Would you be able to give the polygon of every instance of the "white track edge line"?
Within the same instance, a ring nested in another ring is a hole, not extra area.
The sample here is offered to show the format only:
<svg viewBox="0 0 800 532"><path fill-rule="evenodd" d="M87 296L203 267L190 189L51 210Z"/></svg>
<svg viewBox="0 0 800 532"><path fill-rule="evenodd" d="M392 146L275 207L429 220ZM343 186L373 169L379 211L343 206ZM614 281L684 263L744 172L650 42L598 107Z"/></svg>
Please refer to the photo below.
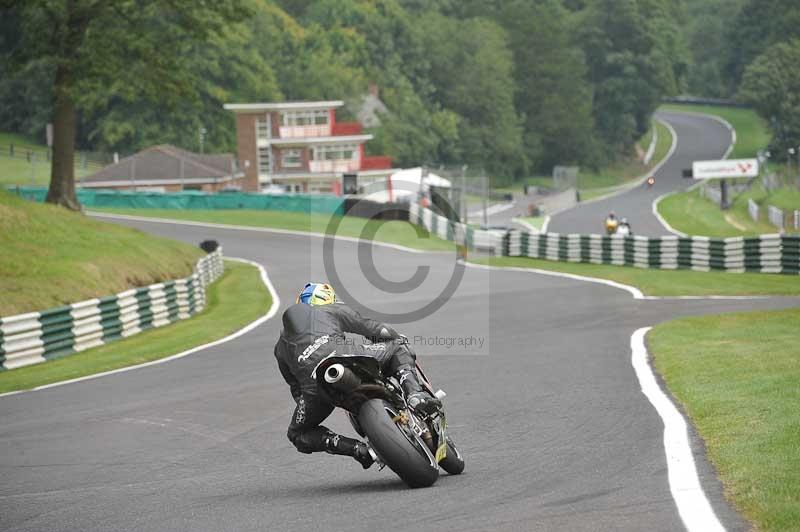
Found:
<svg viewBox="0 0 800 532"><path fill-rule="evenodd" d="M271 233L322 238L328 236L322 233L263 227L195 221L119 214L91 211L87 211L87 214L94 217L129 220L156 223L183 225L224 229ZM341 236L336 235L334 239L359 243L361 242L411 253L447 253L446 251L417 249L395 244L371 240L363 240L355 237Z"/></svg>
<svg viewBox="0 0 800 532"><path fill-rule="evenodd" d="M645 299L646 297L640 290L632 286L601 278L596 278L562 272L558 272L533 268L516 267L508 266L496 266L467 262L466 261L465 266L481 269L494 270L502 270L524 272L571 279L605 285L620 289L628 292L632 295L634 299Z"/></svg>
<svg viewBox="0 0 800 532"><path fill-rule="evenodd" d="M544 220L542 224L541 233L547 234L549 224L550 223L552 218L550 215L546 215Z"/></svg>
<svg viewBox="0 0 800 532"><path fill-rule="evenodd" d="M233 257L225 257L225 259L255 266L259 269L261 280L268 290L272 298L272 304L267 313L245 326L225 337L163 358L147 362L72 379L39 386L25 390L19 390L0 394L1 397L42 390L125 372L164 363L181 358L205 349L231 341L249 332L274 316L280 307L280 299L276 290L270 279L266 269L259 263L245 259Z"/></svg>
<svg viewBox="0 0 800 532"><path fill-rule="evenodd" d="M512 208L517 204L513 201L510 202L498 203L486 208L487 218L494 215ZM478 217L483 217L483 208L475 211L467 213L469 218Z"/></svg>
<svg viewBox="0 0 800 532"><path fill-rule="evenodd" d="M689 237L686 233L677 230L668 223L658 211L658 204L667 197L677 193L678 192L685 192L682 190L678 191L672 191L658 196L651 204L651 209L652 213L663 227L666 230L672 234L681 237Z"/></svg>
<svg viewBox="0 0 800 532"><path fill-rule="evenodd" d="M673 296L653 296L645 295L636 287L604 278L585 276L577 274L532 268L508 266L496 266L477 263L467 261L465 265L469 267L492 270L505 270L519 272L524 272L564 278L605 285L629 292L633 298L639 300L660 301L683 300L757 300L770 299L775 296L751 295L695 295Z"/></svg>
<svg viewBox="0 0 800 532"><path fill-rule="evenodd" d="M635 331L631 337L631 362L643 393L653 406L664 424L663 441L667 464L670 491L684 525L689 532L724 532L725 530L714 511L700 483L688 434L688 424L678 409L660 387L648 359L648 354L644 339L647 333L653 327L644 327Z"/></svg>
<svg viewBox="0 0 800 532"><path fill-rule="evenodd" d="M533 225L526 221L522 218L517 217L511 219L511 222L519 225L523 227L531 233L536 234L540 234L540 230Z"/></svg>

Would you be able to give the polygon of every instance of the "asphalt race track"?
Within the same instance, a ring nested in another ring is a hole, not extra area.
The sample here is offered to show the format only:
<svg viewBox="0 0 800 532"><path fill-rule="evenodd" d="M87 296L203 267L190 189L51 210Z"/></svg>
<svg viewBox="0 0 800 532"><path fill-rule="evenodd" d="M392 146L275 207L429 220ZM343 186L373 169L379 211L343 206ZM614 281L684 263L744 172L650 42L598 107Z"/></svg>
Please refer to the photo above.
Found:
<svg viewBox="0 0 800 532"><path fill-rule="evenodd" d="M549 232L566 233L604 233L603 221L611 210L621 217L627 217L635 234L646 236L657 236L670 234L652 213L652 202L662 194L691 186L695 181L682 178L682 170L691 168L692 161L718 159L724 155L731 141L731 133L723 124L713 119L697 115L668 112L659 112L657 116L672 126L677 135L677 146L675 152L669 159L655 174L656 181L652 189L643 184L617 196L593 202L584 203L553 216L548 228Z"/></svg>
<svg viewBox="0 0 800 532"><path fill-rule="evenodd" d="M465 351L440 345L417 349L430 377L446 391L451 430L467 458L467 471L460 477L443 477L432 489L408 490L389 470L364 472L350 458L298 454L284 436L292 404L271 353L281 320L277 317L234 341L169 363L49 389L0 398L0 528L7 530L381 530L398 526L422 530L674 530L682 528L668 485L660 419L640 391L630 363L629 335L636 329L674 316L735 309L774 308L797 304L791 299L722 301L694 300L645 301L632 299L627 292L607 286L533 274L468 268L457 293L432 317L399 327L411 336L485 337L485 346ZM193 243L210 236L224 243L226 255L250 258L266 266L283 302L292 301L304 281L324 276L318 238L138 222L131 226ZM455 262L448 253L418 254L376 247L375 262L396 280L406 277L420 264L431 265L430 285L443 284ZM419 294L386 297L358 287L354 243L339 242L336 261L352 260L340 269L344 281L360 301L385 311L421 307ZM720 488L697 446L697 457L704 486L719 516L734 530L744 526L722 501ZM343 414L335 412L329 427L351 433Z"/></svg>
<svg viewBox="0 0 800 532"><path fill-rule="evenodd" d="M467 268L458 290L432 315L397 327L410 336L430 379L446 391L450 431L465 455L467 466L463 476L443 476L433 488L410 491L391 471L363 470L350 458L297 453L284 435L293 404L271 353L281 325L279 315L233 341L170 362L67 385L0 398L0 530L231 531L393 530L680 530L683 526L669 487L661 419L641 391L631 363L630 337L634 330L681 315L793 306L798 299L708 300L634 300L628 292L605 285L530 273ZM358 267L355 242L337 241L334 259L343 284L357 303L385 312L413 311L433 299L454 272L454 257L446 253L411 253L384 247L373 248L375 266ZM127 221L128 226L193 243L209 237L222 241L226 255L251 259L265 265L285 308L306 281L326 278L319 237ZM722 491L695 435L690 435L702 485L718 517L730 531L748 527L724 502ZM388 295L370 286L362 272L379 272L396 281L408 278L420 264L430 266L430 274L421 287L406 294ZM353 434L342 412L335 412L327 425L337 431ZM470 338L471 346L459 346L457 340Z"/></svg>

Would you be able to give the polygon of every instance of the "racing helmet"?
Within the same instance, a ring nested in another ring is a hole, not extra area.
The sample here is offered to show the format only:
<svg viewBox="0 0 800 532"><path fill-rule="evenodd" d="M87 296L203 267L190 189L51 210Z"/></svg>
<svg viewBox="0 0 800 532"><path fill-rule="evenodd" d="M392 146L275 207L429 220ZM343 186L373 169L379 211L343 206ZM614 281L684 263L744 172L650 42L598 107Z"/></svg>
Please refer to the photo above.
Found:
<svg viewBox="0 0 800 532"><path fill-rule="evenodd" d="M309 283L304 286L295 303L302 303L314 306L332 304L336 301L336 297L334 289L329 284L323 283Z"/></svg>

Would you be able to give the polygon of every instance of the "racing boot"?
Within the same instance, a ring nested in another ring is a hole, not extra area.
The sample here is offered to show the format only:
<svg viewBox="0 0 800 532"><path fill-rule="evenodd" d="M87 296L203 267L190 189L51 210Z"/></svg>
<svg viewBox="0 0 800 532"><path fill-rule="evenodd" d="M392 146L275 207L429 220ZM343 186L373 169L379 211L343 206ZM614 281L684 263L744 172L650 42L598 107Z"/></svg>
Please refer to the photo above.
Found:
<svg viewBox="0 0 800 532"><path fill-rule="evenodd" d="M423 389L418 381L415 373L411 370L401 370L399 374L400 382L402 389L406 396L408 405L414 410L420 413L430 415L435 413L442 405L441 401Z"/></svg>
<svg viewBox="0 0 800 532"><path fill-rule="evenodd" d="M367 444L351 438L345 437L329 431L324 440L325 450L330 454L351 456L362 465L363 469L368 469L375 461L376 456Z"/></svg>
<svg viewBox="0 0 800 532"><path fill-rule="evenodd" d="M374 452L368 445L362 442L358 442L355 446L354 453L354 458L362 465L363 469L368 469L376 460L376 456Z"/></svg>

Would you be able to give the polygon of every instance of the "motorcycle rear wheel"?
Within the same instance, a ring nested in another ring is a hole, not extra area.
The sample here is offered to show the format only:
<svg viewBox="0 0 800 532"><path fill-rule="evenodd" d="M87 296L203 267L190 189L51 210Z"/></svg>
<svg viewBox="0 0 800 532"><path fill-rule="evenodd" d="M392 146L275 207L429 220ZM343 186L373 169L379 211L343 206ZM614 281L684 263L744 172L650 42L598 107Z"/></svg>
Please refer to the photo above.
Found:
<svg viewBox="0 0 800 532"><path fill-rule="evenodd" d="M399 415L398 410L386 401L379 399L373 399L364 403L359 412L358 421L371 446L383 462L409 486L413 488L432 486L438 478L439 469L434 457L422 439L401 422L393 420Z"/></svg>

